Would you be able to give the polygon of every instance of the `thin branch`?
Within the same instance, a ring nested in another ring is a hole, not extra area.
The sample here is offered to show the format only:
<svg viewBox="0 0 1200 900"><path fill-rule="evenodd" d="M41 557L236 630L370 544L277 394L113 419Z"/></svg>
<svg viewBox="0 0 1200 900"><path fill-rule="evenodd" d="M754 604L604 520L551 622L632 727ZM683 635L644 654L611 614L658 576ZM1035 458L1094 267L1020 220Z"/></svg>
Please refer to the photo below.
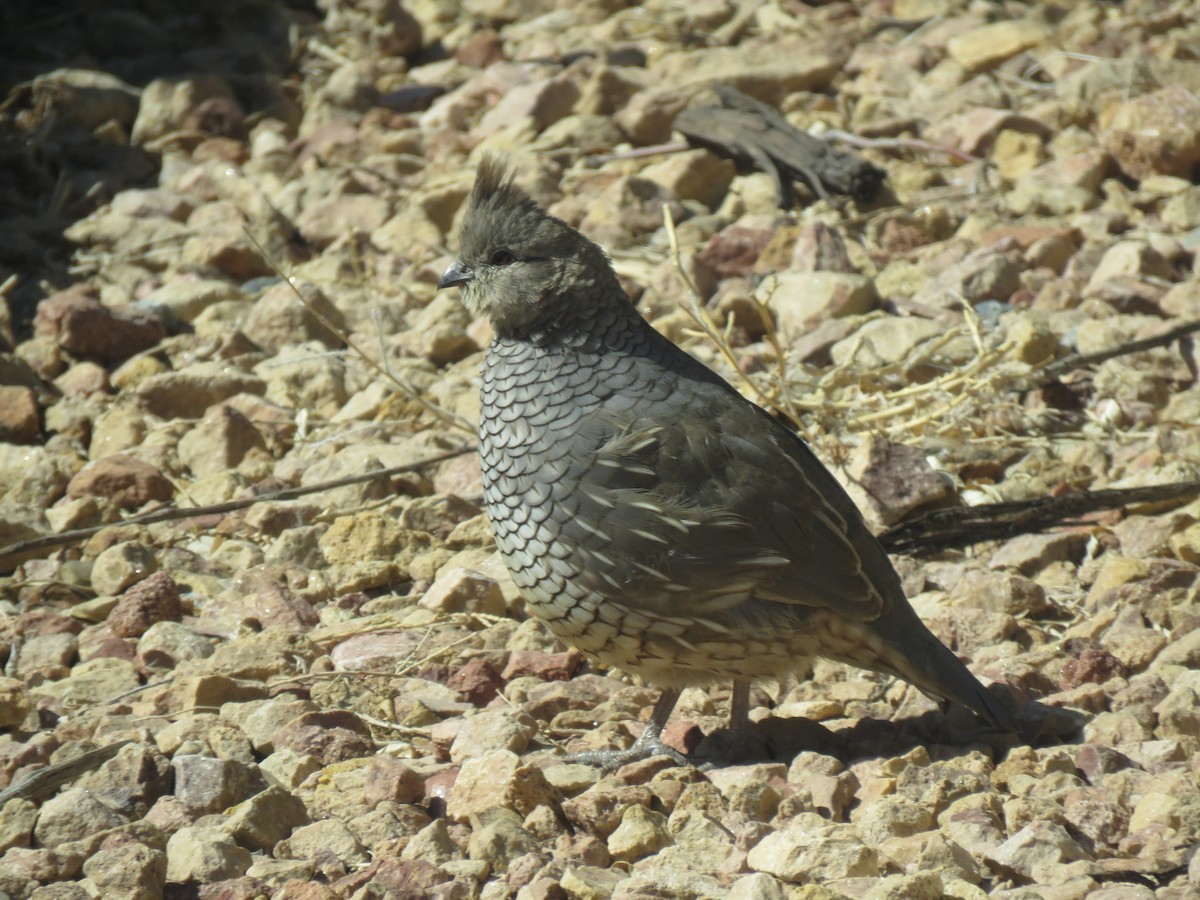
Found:
<svg viewBox="0 0 1200 900"><path fill-rule="evenodd" d="M118 521L31 539L0 548L0 561L10 556L69 545L86 539L107 528L131 525L147 525L176 520L228 513L244 509L262 502L291 500L314 493L406 473L474 451L474 446L456 449L415 462L310 485L294 487L206 506L181 508L170 507L156 509Z"/></svg>
<svg viewBox="0 0 1200 900"><path fill-rule="evenodd" d="M1042 384L1052 381L1073 370L1099 364L1114 358L1151 349L1167 346L1192 334L1200 331L1200 321L1190 321L1177 326L1157 336L1128 342L1108 349L1086 354L1073 354L1048 364L1032 374L1030 378L1034 385Z"/></svg>
<svg viewBox="0 0 1200 900"><path fill-rule="evenodd" d="M47 766L34 772L0 792L0 807L13 798L31 799L47 794L79 776L98 768L112 758L124 747L133 741L122 740L103 747L87 751L65 761Z"/></svg>
<svg viewBox="0 0 1200 900"><path fill-rule="evenodd" d="M839 129L828 129L815 135L824 141L837 141L861 149L885 149L889 150L906 149L940 153L965 163L980 162L981 158L947 145L938 144L918 139L894 138L866 138Z"/></svg>
<svg viewBox="0 0 1200 900"><path fill-rule="evenodd" d="M1123 509L1133 504L1148 503L1187 502L1200 495L1200 480L1145 487L1086 491L1058 496L936 510L889 529L878 536L887 552L919 556L947 549L960 548L985 541L1010 538L1023 534L1043 532L1051 528L1077 522L1079 517L1102 510Z"/></svg>

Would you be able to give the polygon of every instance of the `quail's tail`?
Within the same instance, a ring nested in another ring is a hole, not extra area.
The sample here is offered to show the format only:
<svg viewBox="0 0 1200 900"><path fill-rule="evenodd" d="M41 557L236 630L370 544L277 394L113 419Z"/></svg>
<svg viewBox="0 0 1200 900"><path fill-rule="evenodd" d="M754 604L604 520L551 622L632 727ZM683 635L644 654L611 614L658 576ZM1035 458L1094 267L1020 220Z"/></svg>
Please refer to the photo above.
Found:
<svg viewBox="0 0 1200 900"><path fill-rule="evenodd" d="M929 694L964 705L991 724L1010 732L1017 732L1017 726L1013 714L991 695L960 660L929 631L907 604L898 604L874 622L872 628L883 640L889 658L884 661L888 669Z"/></svg>

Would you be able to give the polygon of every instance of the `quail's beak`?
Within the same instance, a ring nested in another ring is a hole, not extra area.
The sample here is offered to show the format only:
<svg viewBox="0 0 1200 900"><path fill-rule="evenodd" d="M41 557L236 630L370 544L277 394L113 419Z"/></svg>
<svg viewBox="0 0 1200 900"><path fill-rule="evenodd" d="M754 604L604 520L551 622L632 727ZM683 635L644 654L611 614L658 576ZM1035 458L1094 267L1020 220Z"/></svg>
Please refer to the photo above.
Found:
<svg viewBox="0 0 1200 900"><path fill-rule="evenodd" d="M455 260L444 272L440 278L437 286L439 290L445 288L462 285L473 280L476 276L470 266L466 266L459 260Z"/></svg>

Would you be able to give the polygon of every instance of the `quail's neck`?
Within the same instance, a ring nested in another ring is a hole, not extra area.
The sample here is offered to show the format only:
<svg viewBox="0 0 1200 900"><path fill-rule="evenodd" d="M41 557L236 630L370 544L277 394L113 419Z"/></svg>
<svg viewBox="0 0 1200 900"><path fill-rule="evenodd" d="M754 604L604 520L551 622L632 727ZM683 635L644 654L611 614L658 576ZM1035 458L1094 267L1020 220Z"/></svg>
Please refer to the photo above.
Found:
<svg viewBox="0 0 1200 900"><path fill-rule="evenodd" d="M646 328L646 324L633 305L617 286L615 293L596 290L579 292L573 296L565 296L548 305L547 312L519 332L503 336L547 349L557 349L565 351L602 352L605 347L624 346L632 335Z"/></svg>

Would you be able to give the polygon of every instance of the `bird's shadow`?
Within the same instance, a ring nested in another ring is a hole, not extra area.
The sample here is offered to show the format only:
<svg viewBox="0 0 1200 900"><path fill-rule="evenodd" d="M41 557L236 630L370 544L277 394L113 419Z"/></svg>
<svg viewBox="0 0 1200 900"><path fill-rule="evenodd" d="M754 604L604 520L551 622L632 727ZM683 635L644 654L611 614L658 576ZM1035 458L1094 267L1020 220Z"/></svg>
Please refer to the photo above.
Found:
<svg viewBox="0 0 1200 900"><path fill-rule="evenodd" d="M1088 717L1083 713L1030 701L1016 712L1017 732L981 724L966 711L956 710L946 713L935 709L921 715L893 721L863 717L848 728L833 730L818 722L799 717L766 717L737 735L726 729L708 734L691 755L708 766L768 762L790 762L803 752L816 752L848 762L873 758L884 759L903 755L918 746L926 747L935 758L952 756L966 747L988 746L998 761L1013 747L1021 746L1043 747L1076 742Z"/></svg>

